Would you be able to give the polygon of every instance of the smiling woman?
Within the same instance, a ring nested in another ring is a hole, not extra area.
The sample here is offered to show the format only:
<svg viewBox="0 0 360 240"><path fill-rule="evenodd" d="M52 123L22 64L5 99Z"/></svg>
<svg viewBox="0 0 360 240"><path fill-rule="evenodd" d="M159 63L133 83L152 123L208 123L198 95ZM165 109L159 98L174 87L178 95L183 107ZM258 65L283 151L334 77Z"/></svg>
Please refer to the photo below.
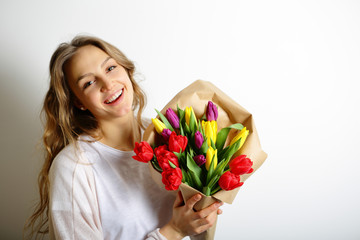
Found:
<svg viewBox="0 0 360 240"><path fill-rule="evenodd" d="M106 53L100 49L92 45L89 45L79 48L75 55L65 64L65 72L67 79L69 85L76 98L76 106L83 110L88 109L94 115L102 129L107 123L109 119L115 119L118 121L124 121L128 122L133 115L132 113L133 91L131 80L125 68L119 64L111 57Z"/></svg>
<svg viewBox="0 0 360 240"><path fill-rule="evenodd" d="M204 231L213 226L217 213L221 212L218 208L220 204L214 204L198 212L193 211L193 205L202 198L197 194L184 205L180 194L176 197L154 183L146 166L132 159L135 142L140 142L142 132L146 124L141 117L145 102L145 96L133 77L135 69L133 63L119 50L110 44L96 37L80 36L75 38L69 43L62 43L54 53L50 62L50 86L44 101L43 111L46 121L43 139L46 152L46 158L38 178L39 186L40 200L26 226L30 233L27 238L37 237L47 232L52 239L178 239Z"/></svg>

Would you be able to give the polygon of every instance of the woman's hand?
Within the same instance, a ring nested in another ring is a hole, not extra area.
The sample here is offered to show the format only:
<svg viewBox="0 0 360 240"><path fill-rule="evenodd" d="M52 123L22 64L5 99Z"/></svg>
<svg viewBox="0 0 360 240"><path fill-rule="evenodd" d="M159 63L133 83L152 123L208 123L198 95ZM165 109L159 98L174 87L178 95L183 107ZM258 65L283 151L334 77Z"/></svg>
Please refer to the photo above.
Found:
<svg viewBox="0 0 360 240"><path fill-rule="evenodd" d="M196 194L187 201L185 205L180 191L179 191L173 207L173 214L172 218L169 223L160 229L160 233L169 239L181 239L185 237L201 233L213 226L216 220L216 215L223 212L218 208L224 203L218 202L214 203L208 207L196 212L193 208L196 203L200 200L202 196L200 194Z"/></svg>

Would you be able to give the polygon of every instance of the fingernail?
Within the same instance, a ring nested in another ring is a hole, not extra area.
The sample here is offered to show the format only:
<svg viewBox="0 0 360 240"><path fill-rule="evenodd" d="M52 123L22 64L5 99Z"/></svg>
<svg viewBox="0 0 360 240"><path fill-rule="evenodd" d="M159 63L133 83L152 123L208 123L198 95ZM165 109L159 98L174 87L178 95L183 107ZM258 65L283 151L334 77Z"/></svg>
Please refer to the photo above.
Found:
<svg viewBox="0 0 360 240"><path fill-rule="evenodd" d="M195 200L200 200L201 198L201 194L200 196L199 194L195 196Z"/></svg>

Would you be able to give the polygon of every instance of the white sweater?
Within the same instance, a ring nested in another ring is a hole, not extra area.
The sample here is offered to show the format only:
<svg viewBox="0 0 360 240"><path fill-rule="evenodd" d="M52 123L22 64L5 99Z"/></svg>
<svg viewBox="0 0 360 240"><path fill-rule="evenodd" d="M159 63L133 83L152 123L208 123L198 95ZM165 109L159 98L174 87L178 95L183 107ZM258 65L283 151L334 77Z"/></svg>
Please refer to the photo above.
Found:
<svg viewBox="0 0 360 240"><path fill-rule="evenodd" d="M117 150L98 142L88 142L92 139L87 136L82 136L77 148L73 145L69 145L62 150L53 161L50 171L49 179L50 183L50 208L49 215L50 239L123 239L127 240L148 239L166 239L159 233L158 228L164 225L170 220L172 212L172 206L175 199L175 194L166 190L155 183L150 176L148 164L138 162L131 158L135 153Z"/></svg>

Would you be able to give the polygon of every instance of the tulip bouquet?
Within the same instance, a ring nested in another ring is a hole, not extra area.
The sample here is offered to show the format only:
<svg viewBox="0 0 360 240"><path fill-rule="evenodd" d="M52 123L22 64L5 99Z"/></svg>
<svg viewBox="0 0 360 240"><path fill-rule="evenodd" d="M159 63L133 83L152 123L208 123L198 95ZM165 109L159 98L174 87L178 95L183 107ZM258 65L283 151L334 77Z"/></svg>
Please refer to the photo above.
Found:
<svg viewBox="0 0 360 240"><path fill-rule="evenodd" d="M231 205L244 181L258 169L266 159L267 154L262 150L252 115L210 82L198 80L179 92L161 111L157 111L159 118L152 119L152 123L147 127L144 133L142 142L135 144L133 159L148 163L151 175L155 182L169 190L180 190L185 202L195 194L199 193L203 196L200 201L195 204L194 209L200 210L219 200ZM214 239L216 224L201 235L191 236L191 239L208 240Z"/></svg>
<svg viewBox="0 0 360 240"><path fill-rule="evenodd" d="M156 110L160 118L151 119L159 138L157 145L152 146L147 142L135 143L135 154L134 159L143 162L151 162L154 169L161 173L162 177L162 181L167 190L177 190L182 182L208 196L212 195L221 190L232 190L241 186L242 184L240 176L246 174L253 172L253 162L243 154L232 159L233 156L244 144L249 132L243 125L239 123L233 124L218 131L218 127L217 123L218 113L217 107L212 101L208 101L205 114L199 119L196 117L192 107L187 107L183 110L177 106L176 113L172 108L168 108L165 115ZM239 132L231 141L229 145L225 147L226 140L231 129L235 129Z"/></svg>

